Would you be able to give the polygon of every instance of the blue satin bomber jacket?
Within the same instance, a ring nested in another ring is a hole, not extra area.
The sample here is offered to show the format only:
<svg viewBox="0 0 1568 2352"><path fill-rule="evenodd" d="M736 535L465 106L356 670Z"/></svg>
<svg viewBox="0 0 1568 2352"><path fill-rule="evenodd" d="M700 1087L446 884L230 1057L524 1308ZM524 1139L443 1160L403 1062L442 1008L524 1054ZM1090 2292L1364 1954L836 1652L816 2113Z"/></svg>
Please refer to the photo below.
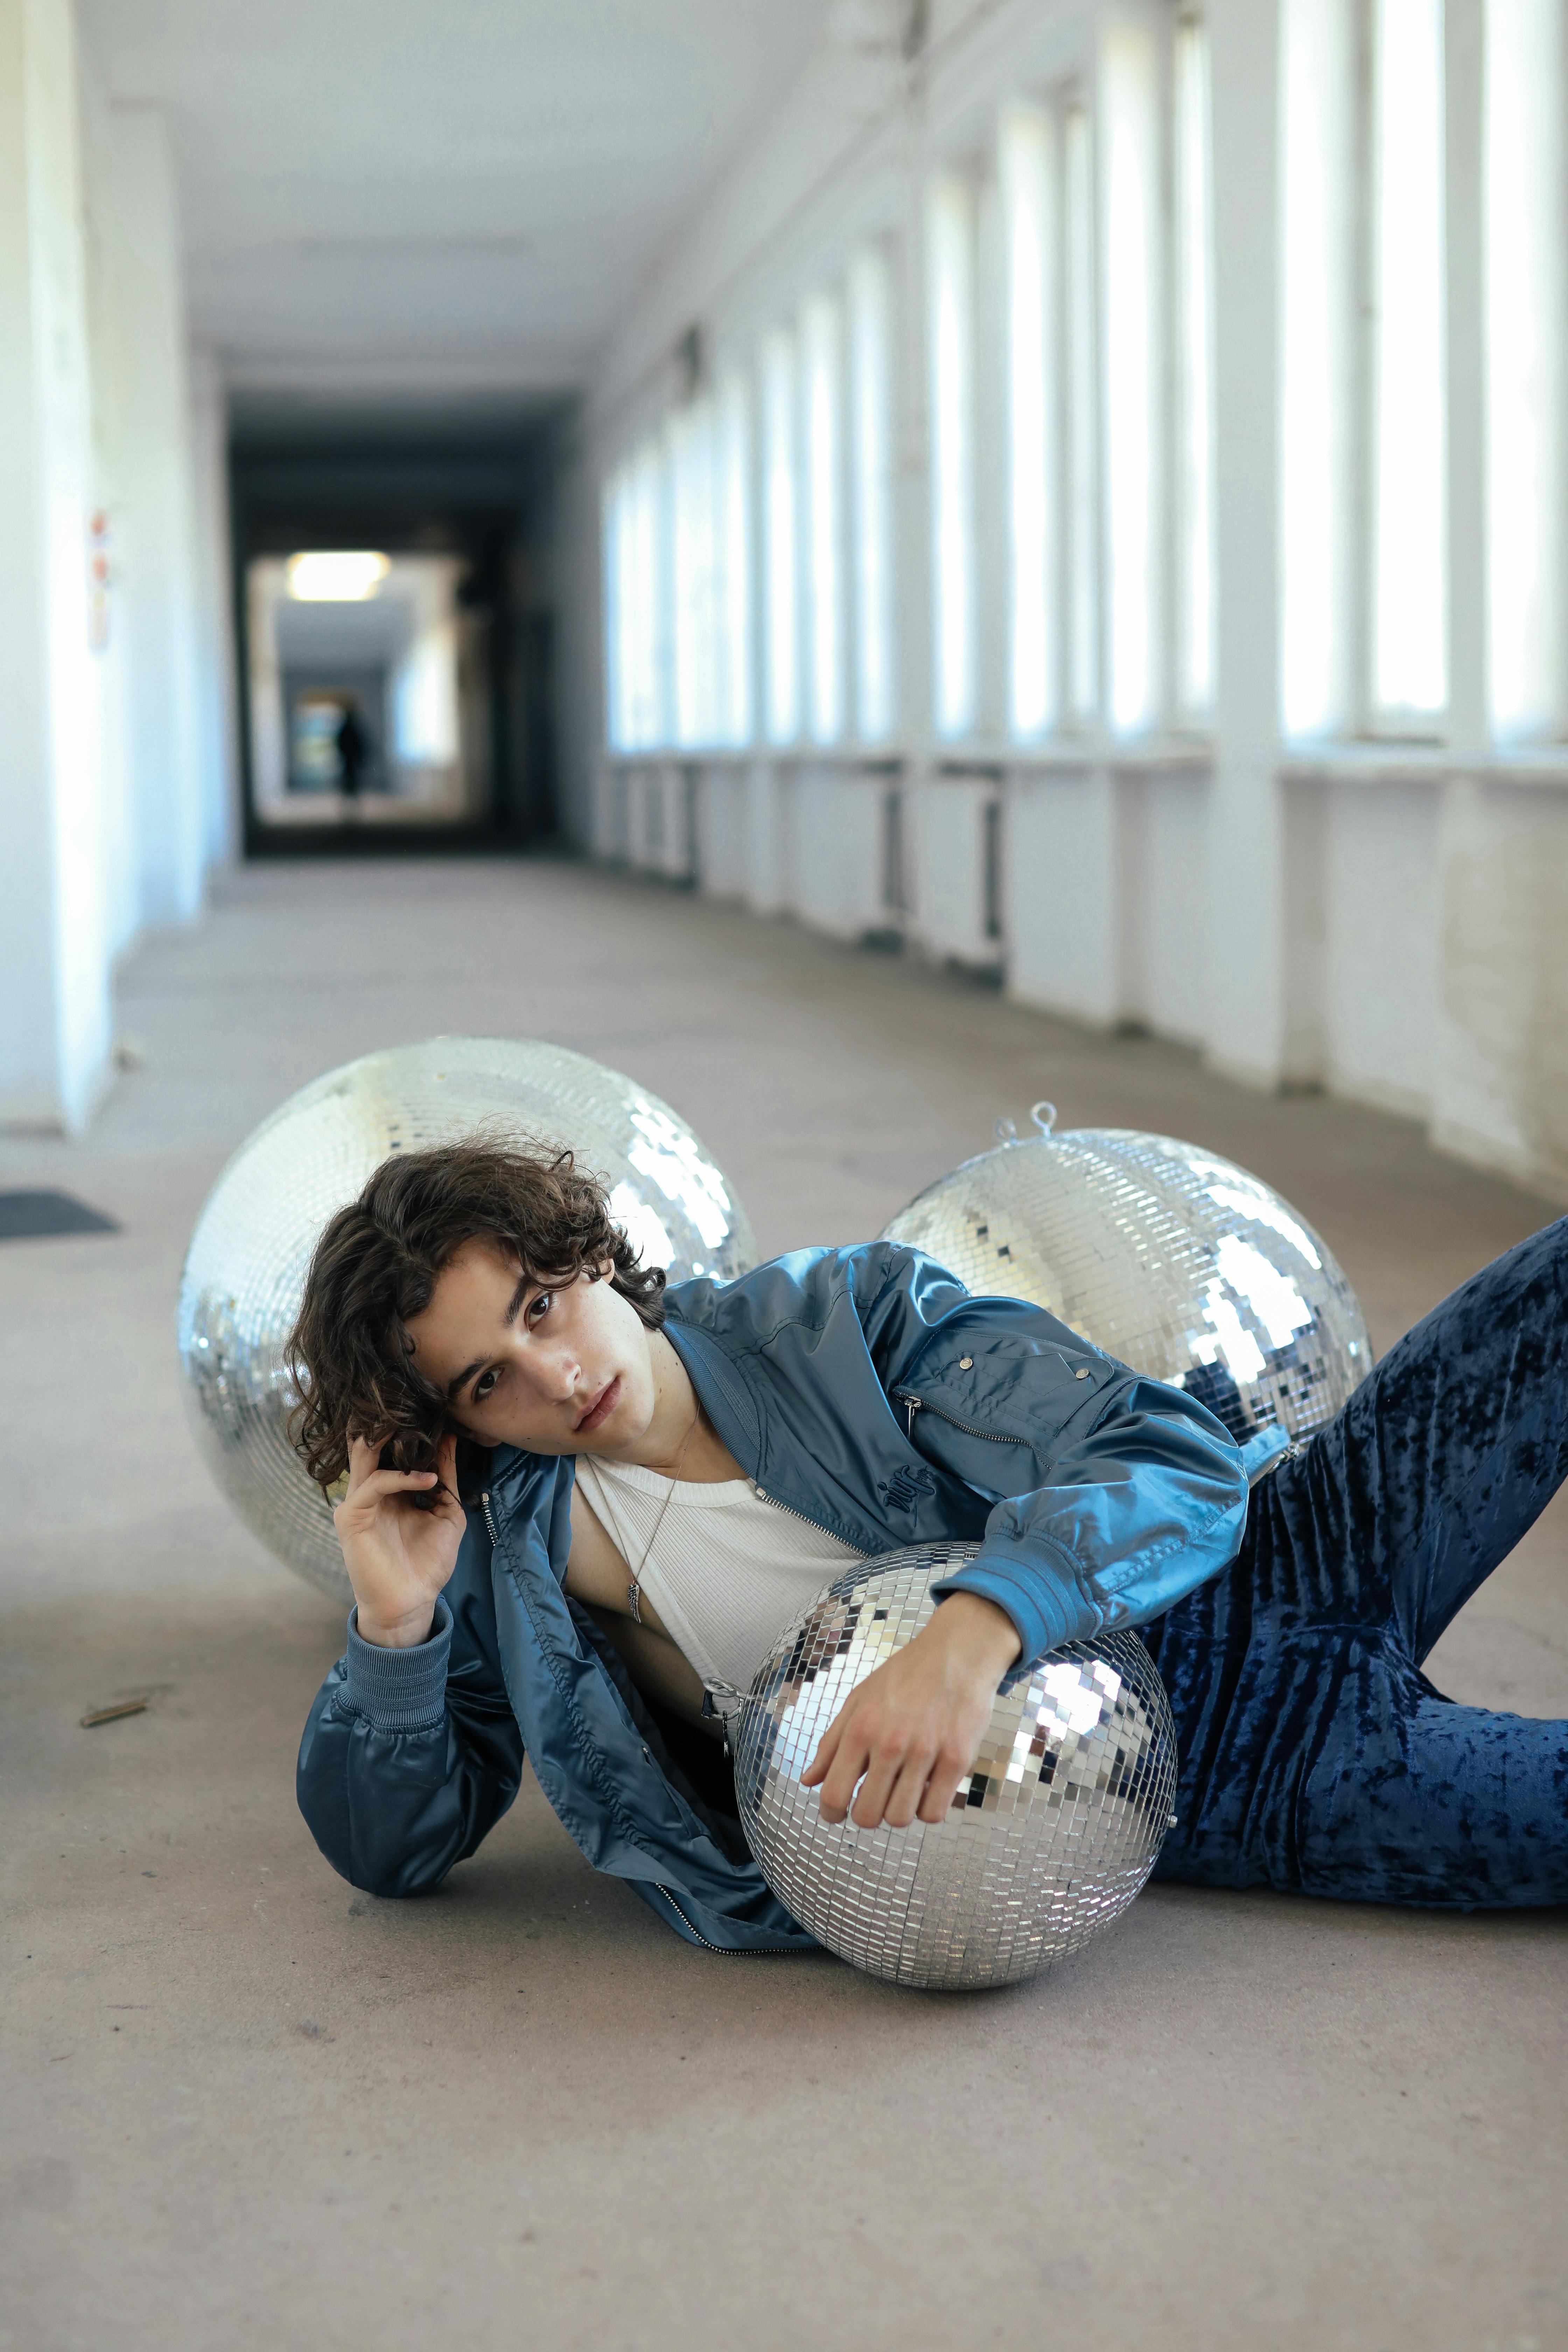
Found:
<svg viewBox="0 0 1568 2352"><path fill-rule="evenodd" d="M933 1538L977 1540L978 1556L934 1589L980 1592L1013 1619L1028 1662L1073 1639L1150 1621L1233 1560L1245 1523L1250 1456L1195 1398L1131 1372L1034 1305L972 1295L922 1253L879 1243L788 1254L725 1286L697 1279L669 1289L666 1329L719 1436L763 1493L868 1555ZM572 1460L497 1448L427 1643L402 1652L365 1644L354 1632L313 1705L299 1754L298 1800L324 1855L355 1885L384 1896L431 1890L477 1846L516 1796L525 1751L556 1814L594 1866L624 1878L687 1940L727 1950L806 1948L812 1941L768 1889L731 1818L704 1805L675 1763L605 1634L563 1588L570 1538Z"/></svg>

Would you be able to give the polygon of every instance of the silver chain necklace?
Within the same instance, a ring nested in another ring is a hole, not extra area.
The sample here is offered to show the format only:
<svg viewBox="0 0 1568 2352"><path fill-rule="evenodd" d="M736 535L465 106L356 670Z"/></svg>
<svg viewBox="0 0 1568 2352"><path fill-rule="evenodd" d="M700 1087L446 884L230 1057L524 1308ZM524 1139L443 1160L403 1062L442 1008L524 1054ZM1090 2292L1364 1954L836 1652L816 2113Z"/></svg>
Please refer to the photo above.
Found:
<svg viewBox="0 0 1568 2352"><path fill-rule="evenodd" d="M683 1441L667 1494L664 1497L637 1570L633 1572L627 1587L627 1608L632 1622L641 1627L644 1622L641 1613L641 1580L673 1496L687 1453L700 1419L700 1404L695 1407L693 1420Z"/></svg>

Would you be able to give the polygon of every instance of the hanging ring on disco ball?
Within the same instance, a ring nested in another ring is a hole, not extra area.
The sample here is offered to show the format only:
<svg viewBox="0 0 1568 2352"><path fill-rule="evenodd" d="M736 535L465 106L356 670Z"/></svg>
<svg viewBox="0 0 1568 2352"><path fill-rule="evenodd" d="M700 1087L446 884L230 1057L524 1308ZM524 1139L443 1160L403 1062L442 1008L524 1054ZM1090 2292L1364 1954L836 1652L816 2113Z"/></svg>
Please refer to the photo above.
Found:
<svg viewBox="0 0 1568 2352"><path fill-rule="evenodd" d="M1030 1118L1044 1138L1049 1139L1057 1114L1056 1104L1043 1099L1031 1106ZM1010 1117L1001 1116L994 1121L994 1131L999 1142L1005 1145L1019 1140L1016 1124Z"/></svg>
<svg viewBox="0 0 1568 2352"><path fill-rule="evenodd" d="M975 1294L1023 1298L1046 1308L1075 1332L1138 1372L1184 1389L1215 1413L1239 1443L1274 1425L1300 1442L1329 1423L1373 1366L1366 1322L1348 1281L1323 1241L1277 1192L1235 1163L1175 1139L1120 1129L1054 1130L1055 1106L1036 1104L1037 1138L1009 1138L926 1189L885 1227L883 1236L926 1251Z"/></svg>
<svg viewBox="0 0 1568 2352"><path fill-rule="evenodd" d="M1003 1682L974 1764L941 1823L868 1829L822 1820L817 1790L803 1789L800 1777L849 1693L929 1622L936 1606L929 1588L975 1555L973 1543L904 1547L849 1569L783 1635L730 1720L739 1810L746 1838L771 1889L819 1942L857 1967L898 1984L950 1991L998 1986L1026 1979L1076 1951L1129 1906L1147 1879L1170 1826L1178 1759L1164 1687L1141 1639L1128 1631L1070 1643Z"/></svg>
<svg viewBox="0 0 1568 2352"><path fill-rule="evenodd" d="M327 1501L308 1476L289 1438L289 1420L299 1400L284 1355L316 1243L330 1216L353 1201L387 1157L480 1134L492 1141L574 1152L578 1165L605 1182L610 1215L647 1265L664 1265L672 1282L704 1275L728 1281L758 1262L753 1233L723 1172L684 1119L637 1082L567 1049L541 1042L451 1036L377 1052L321 1076L288 1099L242 1144L218 1179L195 1225L182 1276L176 1336L197 1443L218 1484L247 1526L289 1567L337 1599L352 1598Z"/></svg>

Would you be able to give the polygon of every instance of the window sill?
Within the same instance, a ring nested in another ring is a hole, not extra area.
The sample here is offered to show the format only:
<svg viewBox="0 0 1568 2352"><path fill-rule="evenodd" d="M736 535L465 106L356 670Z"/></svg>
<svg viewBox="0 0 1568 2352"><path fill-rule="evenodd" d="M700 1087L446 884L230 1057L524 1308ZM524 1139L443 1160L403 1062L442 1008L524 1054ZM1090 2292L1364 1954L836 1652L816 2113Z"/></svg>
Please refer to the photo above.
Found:
<svg viewBox="0 0 1568 2352"><path fill-rule="evenodd" d="M1283 781L1373 787L1390 783L1439 786L1451 780L1463 778L1530 789L1568 790L1568 746L1532 747L1521 751L1482 751L1469 754L1436 745L1378 745L1363 742L1288 751L1280 757L1278 772Z"/></svg>

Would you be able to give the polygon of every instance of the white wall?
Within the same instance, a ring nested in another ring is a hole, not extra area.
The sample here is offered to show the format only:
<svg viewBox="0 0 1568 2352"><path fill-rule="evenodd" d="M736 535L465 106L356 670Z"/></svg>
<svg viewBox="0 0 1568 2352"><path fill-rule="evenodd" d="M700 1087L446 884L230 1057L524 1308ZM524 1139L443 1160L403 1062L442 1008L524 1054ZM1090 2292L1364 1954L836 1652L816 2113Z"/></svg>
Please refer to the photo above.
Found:
<svg viewBox="0 0 1568 2352"><path fill-rule="evenodd" d="M201 610L192 406L177 199L166 125L155 110L106 105L97 97L88 59L84 92L90 134L86 142L87 191L97 289L104 499L115 541L114 626L121 639L121 708L126 740L137 923L188 921L199 909L211 826L202 762Z"/></svg>
<svg viewBox="0 0 1568 2352"><path fill-rule="evenodd" d="M1331 787L1324 900L1327 916L1323 1079L1334 1090L1418 1118L1431 1111L1439 1067L1436 1030L1439 961L1436 895L1439 792L1428 780L1348 782Z"/></svg>
<svg viewBox="0 0 1568 2352"><path fill-rule="evenodd" d="M1372 709L1373 316L1364 282L1375 182L1358 90L1353 0L1206 0L1212 99L1214 415L1218 688L1211 712L1184 715L1172 702L1181 446L1174 435L1173 262L1137 317L1122 303L1114 332L1153 335L1148 513L1115 507L1107 433L1145 429L1110 413L1106 345L1100 346L1097 541L1147 527L1163 550L1147 614L1160 705L1141 734L1091 722L1026 747L1007 740L1003 706L1006 503L1000 492L994 139L1009 100L1101 102L1108 56L1166 72L1175 12L1141 0L942 0L918 62L899 54L906 9L836 9L820 49L656 275L595 371L574 495L577 530L596 529L600 485L680 395L672 354L694 321L716 366L751 363L763 332L841 274L864 236L889 239L897 289L898 737L880 748L904 806L900 928L917 951L978 962L999 950L1014 998L1100 1025L1131 1020L1202 1047L1215 1066L1255 1086L1310 1082L1424 1119L1441 1145L1568 1198L1568 750L1495 745L1487 713L1489 568L1483 0L1447 0L1446 357L1448 709L1407 727ZM887 834L855 816L861 746L831 753L794 745L718 761L683 754L695 777L700 884L839 931L888 927ZM979 673L975 726L961 742L935 742L931 714L931 498L922 217L931 173L956 165L973 173L977 201ZM636 827L613 837L587 814L593 791L622 804L604 736L601 673L576 714L575 830L613 854L654 864ZM1317 627L1333 676L1314 734L1286 740L1284 677ZM990 791L1001 797L1001 942L979 935L984 834L974 814ZM1307 226L1323 258L1310 284L1288 226L1287 194L1321 167L1326 193ZM573 625L581 645L598 642L598 563L584 553ZM1298 494L1306 444L1318 450L1323 496ZM1313 302L1328 305L1333 348L1305 337ZM1289 534L1306 530L1327 551L1315 575ZM581 698L598 664L579 654L571 691ZM1151 185L1169 185L1169 147Z"/></svg>
<svg viewBox="0 0 1568 2352"><path fill-rule="evenodd" d="M1568 1167L1568 803L1560 777L1527 774L1515 781L1486 777L1457 780L1445 794L1437 850L1436 898L1440 956L1435 1134L1441 1144L1480 1164L1502 1167L1530 1182L1546 1176L1561 1193L1560 1172Z"/></svg>
<svg viewBox="0 0 1568 2352"><path fill-rule="evenodd" d="M227 395L218 355L207 347L194 346L190 353L193 513L195 586L196 756L202 812L204 863L209 867L232 863L238 847L240 796L234 616L233 552L230 531Z"/></svg>
<svg viewBox="0 0 1568 2352"><path fill-rule="evenodd" d="M198 500L175 190L165 127L150 110L109 108L78 42L70 0L0 0L0 815L7 851L0 878L0 1123L81 1130L108 1083L112 1066L112 960L143 923L190 920L200 909L205 867L233 842L232 694L226 600L214 601L225 568L221 390L209 369L203 382L205 504Z"/></svg>
<svg viewBox="0 0 1568 2352"><path fill-rule="evenodd" d="M102 797L98 694L89 635L89 551L94 471L75 52L69 0L0 0L0 709L5 716L0 759L0 823L6 848L0 868L0 1103L12 1121L79 1129L89 1117L106 1077L111 1036L103 868L99 847Z"/></svg>
<svg viewBox="0 0 1568 2352"><path fill-rule="evenodd" d="M1009 991L1017 1000L1098 1024L1112 1024L1120 1014L1117 956L1119 914L1115 788L1112 777L1100 766L1061 764L1020 773L1015 781L1008 814L1005 907Z"/></svg>

